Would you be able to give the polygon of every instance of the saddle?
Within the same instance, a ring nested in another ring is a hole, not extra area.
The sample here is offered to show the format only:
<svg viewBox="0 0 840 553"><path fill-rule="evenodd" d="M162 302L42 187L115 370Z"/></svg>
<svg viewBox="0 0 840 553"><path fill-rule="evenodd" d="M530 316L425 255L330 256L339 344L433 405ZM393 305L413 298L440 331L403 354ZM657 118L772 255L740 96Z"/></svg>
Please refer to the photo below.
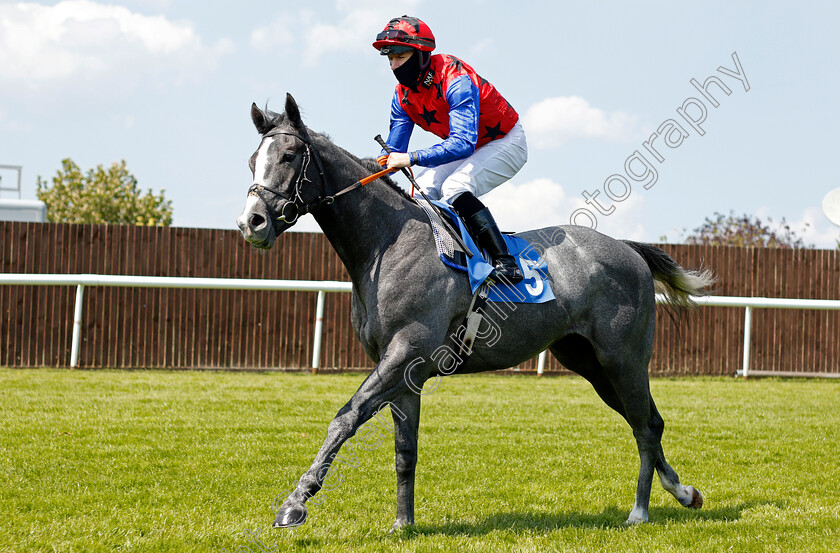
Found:
<svg viewBox="0 0 840 553"><path fill-rule="evenodd" d="M525 277L521 282L514 284L500 280L496 281L488 278L493 271L493 267L469 234L462 221L450 207L442 202L432 201L434 207L423 199L414 199L423 209L429 219L439 257L446 266L468 274L472 293L475 295L482 285L488 285L487 299L492 302L527 303L543 303L554 299L554 295L547 281L546 265L544 260L540 258L539 250L520 237L504 234L504 238L511 254L515 259ZM444 223L440 216L447 217L449 225ZM451 229L457 229L459 234L454 236Z"/></svg>
<svg viewBox="0 0 840 553"><path fill-rule="evenodd" d="M433 206L424 199L415 199L428 216L439 257L447 267L468 273L473 298L461 325L448 339L451 355L451 365L446 374L454 373L469 359L476 339L481 338L492 344L501 334L493 319L492 312L505 318L504 309L498 302L505 302L509 310L515 310L515 303L543 303L554 299L554 295L547 280L546 265L535 248L524 239L507 234L503 235L509 250L525 276L521 282L514 284L489 278L494 269L473 240L462 221L448 205L435 201ZM453 235L454 229L458 229L459 235ZM448 224L441 218L447 216ZM481 331L483 321L485 330Z"/></svg>

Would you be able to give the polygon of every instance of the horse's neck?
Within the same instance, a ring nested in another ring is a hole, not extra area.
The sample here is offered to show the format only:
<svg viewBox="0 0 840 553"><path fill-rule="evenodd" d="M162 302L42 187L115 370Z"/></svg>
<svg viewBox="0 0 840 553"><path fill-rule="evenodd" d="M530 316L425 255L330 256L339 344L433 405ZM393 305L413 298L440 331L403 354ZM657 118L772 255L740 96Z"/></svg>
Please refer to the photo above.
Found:
<svg viewBox="0 0 840 553"><path fill-rule="evenodd" d="M353 282L359 285L365 280L367 274L388 247L396 241L407 220L415 216L408 200L385 183L375 181L361 188L337 197L334 203L317 211L314 215L321 228L344 264ZM324 162L331 194L345 188L370 173L351 159L342 157L335 148Z"/></svg>

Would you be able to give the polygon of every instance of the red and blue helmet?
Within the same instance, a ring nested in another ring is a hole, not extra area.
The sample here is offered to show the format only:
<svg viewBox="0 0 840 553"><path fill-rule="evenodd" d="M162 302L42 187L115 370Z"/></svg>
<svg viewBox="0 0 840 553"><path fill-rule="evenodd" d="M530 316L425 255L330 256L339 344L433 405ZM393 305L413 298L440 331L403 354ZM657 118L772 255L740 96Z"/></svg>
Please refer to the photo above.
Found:
<svg viewBox="0 0 840 553"><path fill-rule="evenodd" d="M373 47L379 50L381 55L390 55L414 49L426 52L434 51L436 45L434 36L430 28L421 20L415 17L404 15L400 17L392 19L376 37Z"/></svg>

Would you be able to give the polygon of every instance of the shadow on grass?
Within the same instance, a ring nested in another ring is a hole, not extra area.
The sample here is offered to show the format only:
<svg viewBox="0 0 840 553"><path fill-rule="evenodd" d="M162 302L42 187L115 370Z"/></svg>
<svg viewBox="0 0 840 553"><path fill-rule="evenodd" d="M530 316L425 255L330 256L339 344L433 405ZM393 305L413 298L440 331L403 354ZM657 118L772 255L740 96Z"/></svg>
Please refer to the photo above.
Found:
<svg viewBox="0 0 840 553"><path fill-rule="evenodd" d="M785 509L787 505L786 501L776 500L750 500L737 505L723 506L713 509L688 509L679 506L659 507L651 507L649 511L650 522L654 524L680 523L698 520L716 522L727 522L740 519L744 511L758 507L767 506L773 506L779 509Z"/></svg>
<svg viewBox="0 0 840 553"><path fill-rule="evenodd" d="M470 522L461 522L455 521L438 524L420 524L403 530L404 537L439 535L457 536L472 535L482 535L501 530L505 530L519 533L526 532L546 533L563 528L619 529L630 528L624 524L629 511L625 509L610 507L596 514L574 512L562 513L517 512L497 513L480 521ZM694 510L681 507L652 507L649 512L651 524L657 525L698 521L723 522L738 520L743 511L760 506L771 505L784 509L784 505L777 501L750 501L738 505L707 509Z"/></svg>

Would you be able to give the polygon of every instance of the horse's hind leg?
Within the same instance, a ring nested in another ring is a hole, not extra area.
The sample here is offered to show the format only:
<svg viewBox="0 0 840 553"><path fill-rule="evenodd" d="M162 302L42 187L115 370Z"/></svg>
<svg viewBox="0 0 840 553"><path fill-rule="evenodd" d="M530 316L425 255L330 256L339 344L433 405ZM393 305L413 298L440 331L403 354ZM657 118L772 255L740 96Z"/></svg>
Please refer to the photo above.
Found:
<svg viewBox="0 0 840 553"><path fill-rule="evenodd" d="M626 369L620 368L617 363L608 369L601 362L588 339L578 335L571 335L552 345L550 350L564 366L579 374L588 380L605 403L621 415L630 425L637 443L641 463L634 506L627 521L628 524L648 521L648 508L653 476L657 463L658 453L661 452L660 439L664 425L656 412L658 421L652 418L650 407L652 403L649 392L646 369L642 378L632 376L635 372L631 366Z"/></svg>
<svg viewBox="0 0 840 553"><path fill-rule="evenodd" d="M671 466L665 460L664 453L660 452L656 467L660 482L664 489L673 495L683 507L698 509L703 506L703 496L701 492L694 487L681 484L678 476Z"/></svg>
<svg viewBox="0 0 840 553"><path fill-rule="evenodd" d="M672 467L667 462L660 442L656 464L656 470L662 487L676 498L683 507L699 509L703 504L703 497L700 491L691 486L681 484L679 477ZM652 399L651 400L651 409L655 416L660 416Z"/></svg>
<svg viewBox="0 0 840 553"><path fill-rule="evenodd" d="M648 509L654 469L658 472L661 485L673 495L685 507L700 508L703 502L701 493L693 487L682 485L676 472L666 461L662 447L661 440L664 430L664 422L658 411L646 385L647 402L640 398L635 399L628 393L624 402L627 413L626 417L633 430L640 456L640 469L634 506L626 522L630 524L648 521Z"/></svg>
<svg viewBox="0 0 840 553"><path fill-rule="evenodd" d="M634 506L626 522L629 525L648 521L648 509L653 478L653 475L661 448L661 437L664 430L664 423L660 417L652 415L649 407L652 401L647 402L648 406L637 405L635 399L632 405L626 405L628 422L631 426L636 440L640 458L640 467ZM640 403L645 402L642 398L638 398Z"/></svg>
<svg viewBox="0 0 840 553"><path fill-rule="evenodd" d="M646 363L628 365L617 362L606 367L599 361L589 341L580 336L570 336L552 345L551 351L566 367L576 372L588 380L605 403L621 415L632 428L640 456L640 468L634 506L627 520L628 525L648 521L648 509L654 470L658 472L663 487L675 496L683 506L699 508L702 504L702 495L692 487L680 485L678 476L666 461L661 445L664 423L651 397L648 383Z"/></svg>

